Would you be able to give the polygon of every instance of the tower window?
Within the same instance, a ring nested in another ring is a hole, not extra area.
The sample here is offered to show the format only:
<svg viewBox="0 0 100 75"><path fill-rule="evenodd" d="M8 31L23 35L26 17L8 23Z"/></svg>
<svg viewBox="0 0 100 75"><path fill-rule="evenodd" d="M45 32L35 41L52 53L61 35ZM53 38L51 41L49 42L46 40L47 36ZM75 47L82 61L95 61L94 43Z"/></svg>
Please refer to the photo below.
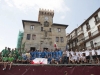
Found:
<svg viewBox="0 0 100 75"><path fill-rule="evenodd" d="M49 26L49 22L45 21L44 23L44 27L48 27Z"/></svg>
<svg viewBox="0 0 100 75"><path fill-rule="evenodd" d="M31 25L30 28L32 31L34 29L34 25Z"/></svg>

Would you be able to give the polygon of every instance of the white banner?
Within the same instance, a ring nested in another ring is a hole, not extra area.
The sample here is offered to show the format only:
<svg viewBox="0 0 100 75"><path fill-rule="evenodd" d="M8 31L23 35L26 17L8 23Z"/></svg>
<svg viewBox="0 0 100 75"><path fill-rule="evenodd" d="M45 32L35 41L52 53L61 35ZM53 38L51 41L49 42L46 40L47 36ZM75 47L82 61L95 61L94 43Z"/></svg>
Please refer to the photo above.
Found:
<svg viewBox="0 0 100 75"><path fill-rule="evenodd" d="M31 64L47 64L48 62L47 63L47 58L35 58L34 61L33 59Z"/></svg>

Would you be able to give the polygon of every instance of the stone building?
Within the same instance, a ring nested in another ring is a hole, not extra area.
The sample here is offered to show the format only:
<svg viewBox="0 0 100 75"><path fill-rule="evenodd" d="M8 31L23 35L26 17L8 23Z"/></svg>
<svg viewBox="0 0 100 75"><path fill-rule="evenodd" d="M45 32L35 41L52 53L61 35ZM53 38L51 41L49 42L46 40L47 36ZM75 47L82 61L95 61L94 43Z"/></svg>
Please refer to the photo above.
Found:
<svg viewBox="0 0 100 75"><path fill-rule="evenodd" d="M63 51L66 47L66 29L68 26L69 25L61 24L53 23L54 11L52 10L47 10L41 9L39 10L38 21L32 21L26 20L22 20L24 31L23 35L22 44L26 43L25 44L25 47L24 48L28 50L33 49L33 50L38 49L54 49L54 44L56 43L58 48L61 48Z"/></svg>

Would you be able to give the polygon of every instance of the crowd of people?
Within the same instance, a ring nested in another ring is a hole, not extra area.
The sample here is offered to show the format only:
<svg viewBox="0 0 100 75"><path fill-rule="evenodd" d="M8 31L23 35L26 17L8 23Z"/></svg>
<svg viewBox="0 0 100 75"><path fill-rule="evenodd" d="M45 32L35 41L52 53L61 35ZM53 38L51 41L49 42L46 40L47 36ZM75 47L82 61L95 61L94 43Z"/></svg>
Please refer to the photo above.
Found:
<svg viewBox="0 0 100 75"><path fill-rule="evenodd" d="M48 50L50 49L46 50L47 49L41 50L36 49L38 50L30 50L28 51L17 49L16 48L11 50L10 48L5 47L5 49L3 49L0 53L0 60L1 64L4 64L4 66L3 70L6 70L7 65L10 64L9 70L10 70L13 63L20 64L18 63L23 64L30 64L32 60L34 60L36 58L47 58L48 62L48 64L81 64L85 63L86 65L86 63L95 64L99 64L100 53L100 49L94 50L96 49L92 49L86 50L84 49L80 51L76 49L74 52L71 48L70 52L69 50L61 50L61 48L53 50Z"/></svg>

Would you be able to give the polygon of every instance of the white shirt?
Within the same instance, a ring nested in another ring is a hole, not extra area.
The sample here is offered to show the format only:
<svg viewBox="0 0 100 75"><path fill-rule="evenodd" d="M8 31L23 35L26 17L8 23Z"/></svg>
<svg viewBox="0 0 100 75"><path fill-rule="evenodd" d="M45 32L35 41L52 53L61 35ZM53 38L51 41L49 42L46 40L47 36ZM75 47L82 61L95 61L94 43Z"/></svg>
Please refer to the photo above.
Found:
<svg viewBox="0 0 100 75"><path fill-rule="evenodd" d="M92 55L95 55L95 50L92 50Z"/></svg>
<svg viewBox="0 0 100 75"><path fill-rule="evenodd" d="M89 57L89 50L87 50L85 52L87 57L88 55Z"/></svg>
<svg viewBox="0 0 100 75"><path fill-rule="evenodd" d="M75 52L76 54L77 56L79 52Z"/></svg>
<svg viewBox="0 0 100 75"><path fill-rule="evenodd" d="M87 57L83 56L80 58L84 61L86 58Z"/></svg>
<svg viewBox="0 0 100 75"><path fill-rule="evenodd" d="M100 55L100 49L98 50L97 51L97 55Z"/></svg>
<svg viewBox="0 0 100 75"><path fill-rule="evenodd" d="M69 57L69 51L65 51L67 52L67 57Z"/></svg>
<svg viewBox="0 0 100 75"><path fill-rule="evenodd" d="M73 57L73 53L75 52L71 51L70 52Z"/></svg>
<svg viewBox="0 0 100 75"><path fill-rule="evenodd" d="M78 60L78 56L76 55L74 55L73 58L76 62Z"/></svg>

